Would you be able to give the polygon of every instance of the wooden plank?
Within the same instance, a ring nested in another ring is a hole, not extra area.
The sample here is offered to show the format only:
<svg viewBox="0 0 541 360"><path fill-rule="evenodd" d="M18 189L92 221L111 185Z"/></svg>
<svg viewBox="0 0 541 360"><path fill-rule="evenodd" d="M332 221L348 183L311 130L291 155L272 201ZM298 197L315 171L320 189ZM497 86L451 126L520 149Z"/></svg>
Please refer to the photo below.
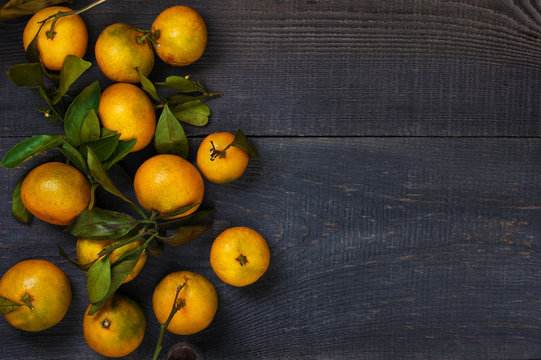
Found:
<svg viewBox="0 0 541 360"><path fill-rule="evenodd" d="M216 285L220 301L217 315L209 329L189 337L166 335L165 349L184 338L202 347L208 359L294 359L475 358L541 358L541 280L541 223L540 139L358 138L255 138L262 157L251 162L245 176L228 185L207 184L205 206L217 207L214 229L194 243L151 258L139 278L122 288L143 306L149 324L143 344L129 359L149 359L159 331L151 306L151 291L161 278L171 271L187 269L202 273ZM73 305L61 324L40 334L25 334L5 324L0 324L1 359L44 358L71 359L76 352L80 360L97 358L82 340L81 319L87 301L83 274L58 257L56 247L57 243L74 255L74 240L59 229L36 220L30 227L16 223L9 214L9 193L21 174L33 165L51 157L46 154L18 170L0 169L1 202L0 213L0 273L22 258L46 257L56 262L68 273L74 290ZM261 231L269 243L272 255L270 269L258 283L246 288L233 288L220 282L207 263L213 237L232 225L245 225ZM123 165L132 170L151 153L132 155ZM131 197L129 181L118 177L120 188ZM97 201L104 206L115 206L112 199L101 194ZM0 152L4 153L17 139L3 139ZM192 150L201 139L192 139Z"/></svg>
<svg viewBox="0 0 541 360"><path fill-rule="evenodd" d="M387 1L383 2L315 1L260 2L247 0L224 1L184 1L198 10L209 24L209 43L205 55L193 66L175 69L158 60L150 78L159 81L172 74L197 74L208 87L224 93L224 97L210 103L214 114L208 128L188 128L189 135L201 135L214 131L242 129L248 134L266 136L365 136L539 136L541 57L538 22L539 10L531 1L487 0L433 2L429 1ZM40 132L52 133L58 129L53 125L46 126L30 105L40 104L39 98L13 86L6 77L0 77L1 100L0 129L5 136L26 136ZM102 29L114 22L126 22L147 29L159 11L178 2L163 1L107 2L82 15L89 26L90 43L87 58L94 63L93 45ZM16 20L0 25L3 49L0 55L0 72L5 74L9 66L25 61L20 39L26 20ZM101 78L103 87L109 85L95 65L80 82L80 86ZM78 8L87 2L75 1L73 7Z"/></svg>

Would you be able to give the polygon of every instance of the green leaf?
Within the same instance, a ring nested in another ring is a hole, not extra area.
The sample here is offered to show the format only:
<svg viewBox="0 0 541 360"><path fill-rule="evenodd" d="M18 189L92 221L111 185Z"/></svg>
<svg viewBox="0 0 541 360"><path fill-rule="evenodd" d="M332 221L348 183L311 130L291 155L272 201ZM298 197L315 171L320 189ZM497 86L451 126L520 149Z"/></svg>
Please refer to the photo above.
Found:
<svg viewBox="0 0 541 360"><path fill-rule="evenodd" d="M259 153L255 147L242 132L239 128L236 133L233 141L230 146L234 146L247 152L249 156L255 158L259 157Z"/></svg>
<svg viewBox="0 0 541 360"><path fill-rule="evenodd" d="M70 87L91 65L91 63L80 58L74 55L68 55L65 59L60 73L59 82L59 87L52 102L55 104L67 93Z"/></svg>
<svg viewBox="0 0 541 360"><path fill-rule="evenodd" d="M107 137L112 135L117 134L117 132L113 130L112 130L102 127L101 130L101 137Z"/></svg>
<svg viewBox="0 0 541 360"><path fill-rule="evenodd" d="M210 216L214 214L216 210L213 208L210 209L200 210L184 217L168 221L162 222L158 225L160 229L168 229L177 228L181 226L188 225L194 225L209 220Z"/></svg>
<svg viewBox="0 0 541 360"><path fill-rule="evenodd" d="M192 225L188 226L180 227L175 235L168 237L157 237L166 243L175 247L182 246L186 245L197 238L201 235L206 231L212 227L212 224L208 224L204 225Z"/></svg>
<svg viewBox="0 0 541 360"><path fill-rule="evenodd" d="M135 145L138 139L131 139L126 141L120 141L111 155L107 160L108 161L103 162L103 166L107 171L114 165L121 160L127 155L128 155Z"/></svg>
<svg viewBox="0 0 541 360"><path fill-rule="evenodd" d="M4 21L6 20L24 16L31 15L44 8L65 2L71 3L73 0L10 0L5 3L0 9L0 21Z"/></svg>
<svg viewBox="0 0 541 360"><path fill-rule="evenodd" d="M12 193L12 214L14 218L18 221L22 223L29 223L32 218L32 214L28 211L22 201L20 191L21 187L24 177L22 177L17 184L14 189Z"/></svg>
<svg viewBox="0 0 541 360"><path fill-rule="evenodd" d="M80 132L80 138L83 143L92 140L100 138L101 130L100 123L96 111L91 108L87 115L83 121Z"/></svg>
<svg viewBox="0 0 541 360"><path fill-rule="evenodd" d="M161 154L173 154L178 155L186 159L188 155L189 147L187 138L182 126L172 113L166 104L161 114L156 128L154 141L157 152Z"/></svg>
<svg viewBox="0 0 541 360"><path fill-rule="evenodd" d="M94 264L88 271L87 285L87 289L89 297L91 303L95 303L105 298L109 291L111 284L111 271L110 256L106 255Z"/></svg>
<svg viewBox="0 0 541 360"><path fill-rule="evenodd" d="M39 63L40 61L40 56L39 51L37 45L37 39L38 35L42 28L44 23L40 26L40 27L36 35L32 40L26 49L25 53L27 60L31 63Z"/></svg>
<svg viewBox="0 0 541 360"><path fill-rule="evenodd" d="M99 241L115 239L123 236L127 234L139 224L139 221L128 214L101 209L94 206L91 210L86 209L77 216L65 230L67 232L79 238L83 238L91 240L97 240Z"/></svg>
<svg viewBox="0 0 541 360"><path fill-rule="evenodd" d="M145 243L133 250L125 254L115 262L115 263L111 268L111 281L108 293L106 295L103 299L97 302L93 303L88 313L91 316L103 306L107 301L113 295L133 269L149 242L145 242Z"/></svg>
<svg viewBox="0 0 541 360"><path fill-rule="evenodd" d="M155 87L153 83L145 76L138 71L139 76L142 87L142 88L145 92L149 94L152 99L159 103L161 103L161 101L158 95Z"/></svg>
<svg viewBox="0 0 541 360"><path fill-rule="evenodd" d="M84 154L86 148L91 148L98 157L100 161L104 161L110 157L113 153L116 148L119 141L120 134L116 134L111 136L100 138L93 140L85 142L82 150Z"/></svg>
<svg viewBox="0 0 541 360"><path fill-rule="evenodd" d="M210 115L210 110L207 105L199 100L192 101L178 104L172 106L171 110L175 117L181 121L194 126L205 126L208 122L208 118Z"/></svg>
<svg viewBox="0 0 541 360"><path fill-rule="evenodd" d="M72 145L76 147L80 146L82 144L81 133L81 129L88 114L92 108L97 114L100 98L100 91L99 82L96 81L87 87L77 96L75 98L69 106L65 116L64 125L65 133Z"/></svg>
<svg viewBox="0 0 541 360"><path fill-rule="evenodd" d="M199 205L199 203L194 203L196 204L192 204L185 206L180 207L168 213L162 214L157 218L159 219L168 218L176 216L183 214L188 211L194 207Z"/></svg>
<svg viewBox="0 0 541 360"><path fill-rule="evenodd" d="M16 86L42 86L43 82L41 70L41 65L38 63L25 63L21 64L17 64L10 67L7 73L7 75L13 82Z"/></svg>
<svg viewBox="0 0 541 360"><path fill-rule="evenodd" d="M82 154L64 139L63 143L59 148L62 153L70 160L72 164L78 168L79 170L85 174L88 174L88 168Z"/></svg>
<svg viewBox="0 0 541 360"><path fill-rule="evenodd" d="M14 302L4 297L0 296L0 315L3 315L8 313L18 308L23 305L22 304Z"/></svg>
<svg viewBox="0 0 541 360"><path fill-rule="evenodd" d="M132 205L135 206L132 202L123 195L116 187L103 167L98 157L91 148L87 148L87 163L91 174L94 178L105 190L114 195L122 199Z"/></svg>
<svg viewBox="0 0 541 360"><path fill-rule="evenodd" d="M186 93L197 92L200 90L197 86L193 81L180 76L170 76L166 78L165 82L157 82L156 85L164 87Z"/></svg>
<svg viewBox="0 0 541 360"><path fill-rule="evenodd" d="M84 264L78 262L70 258L62 248L58 245L57 245L59 252L60 256L62 257L74 265L81 270L86 272L87 271L99 260L98 258L94 260L91 262Z"/></svg>
<svg viewBox="0 0 541 360"><path fill-rule="evenodd" d="M61 145L63 141L63 136L59 135L37 135L32 137L28 138L17 144L8 151L0 163L0 166L7 168L13 168L51 148Z"/></svg>

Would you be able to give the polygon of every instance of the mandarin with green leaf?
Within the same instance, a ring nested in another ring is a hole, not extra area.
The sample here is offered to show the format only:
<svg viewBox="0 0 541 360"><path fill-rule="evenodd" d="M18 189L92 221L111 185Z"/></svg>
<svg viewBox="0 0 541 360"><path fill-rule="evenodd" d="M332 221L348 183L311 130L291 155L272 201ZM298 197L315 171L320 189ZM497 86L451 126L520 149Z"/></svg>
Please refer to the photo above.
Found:
<svg viewBox="0 0 541 360"><path fill-rule="evenodd" d="M0 300L3 298L20 305L3 315L7 322L17 328L25 331L34 332L45 330L60 322L68 310L71 303L72 295L69 279L61 269L50 261L36 259L38 260L22 260L7 270L0 280Z"/></svg>
<svg viewBox="0 0 541 360"><path fill-rule="evenodd" d="M227 183L236 180L243 174L247 167L249 160L249 156L246 151L232 145L236 135L226 132L209 134L202 142L198 149L197 156L197 166L205 178L215 183Z"/></svg>
<svg viewBox="0 0 541 360"><path fill-rule="evenodd" d="M87 28L81 17L77 14L69 15L58 18L51 33L52 18L46 21L41 28L42 21L60 12L68 12L73 10L69 8L61 6L51 6L43 9L34 14L27 23L23 33L23 44L25 52L37 33L36 44L37 48L40 54L40 58L43 64L47 69L56 71L61 70L66 56L70 55L74 55L82 58L86 52L88 40L88 35Z"/></svg>

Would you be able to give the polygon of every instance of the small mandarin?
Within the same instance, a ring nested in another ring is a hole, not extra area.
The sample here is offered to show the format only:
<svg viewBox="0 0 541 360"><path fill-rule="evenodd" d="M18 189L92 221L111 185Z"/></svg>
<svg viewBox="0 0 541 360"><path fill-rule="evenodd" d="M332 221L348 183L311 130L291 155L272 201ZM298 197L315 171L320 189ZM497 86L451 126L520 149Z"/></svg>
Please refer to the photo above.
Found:
<svg viewBox="0 0 541 360"><path fill-rule="evenodd" d="M58 18L54 26L54 35L51 37L49 33L53 19L47 20L39 31L41 24L40 22L52 15L62 12L73 11L70 8L61 6L51 6L43 9L34 14L27 23L23 33L23 44L25 51L38 32L37 47L39 51L41 60L47 69L57 71L62 69L63 62L67 55L74 55L82 58L86 52L88 40L88 34L86 25L80 16L76 14Z"/></svg>
<svg viewBox="0 0 541 360"><path fill-rule="evenodd" d="M98 253L106 247L122 240L120 239L116 240L100 241L96 241L85 239L78 239L76 245L76 252L79 263L85 264L94 261L97 257ZM123 255L135 249L142 244L142 241L135 241L114 250L110 255L110 263L112 264ZM147 253L143 252L133 269L128 275L122 283L126 283L134 279L141 271L148 257Z"/></svg>
<svg viewBox="0 0 541 360"><path fill-rule="evenodd" d="M141 150L149 144L153 139L156 127L156 114L152 103L148 96L141 89L134 85L129 83L117 83L110 86L104 90L101 96L98 113L101 122L103 127L120 133L120 140L138 139L132 151L133 152Z"/></svg>
<svg viewBox="0 0 541 360"><path fill-rule="evenodd" d="M200 58L206 48L207 40L207 30L205 22L199 14L193 9L187 6L176 5L161 12L154 21L151 28L151 32L154 36L156 44L153 44L157 55L165 62L174 66L186 66L194 62Z"/></svg>
<svg viewBox="0 0 541 360"><path fill-rule="evenodd" d="M72 166L58 162L50 162L41 165L35 168L27 174L21 185L21 198L24 205L33 215L42 220L49 223L59 225L67 225L80 213L87 207L90 201L90 197L91 187L89 182L81 172Z"/></svg>
<svg viewBox="0 0 541 360"><path fill-rule="evenodd" d="M109 26L102 31L97 40L95 46L95 54L98 65L104 75L111 80L117 82L139 83L139 73L148 77L152 70L154 65L154 54L146 39L146 35L130 24L116 23Z"/></svg>
<svg viewBox="0 0 541 360"><path fill-rule="evenodd" d="M165 214L185 206L196 205L181 215L174 216L179 217L190 214L196 211L203 199L204 189L204 182L199 172L191 163L179 156L168 154L161 154L150 158L143 163L138 169L134 178L134 190L138 201L145 210L149 211L156 210L161 214Z"/></svg>
<svg viewBox="0 0 541 360"><path fill-rule="evenodd" d="M249 160L249 156L245 151L234 146L230 146L236 135L226 132L209 134L202 142L198 149L197 156L197 166L205 178L214 183L225 183L233 181L240 177L244 172L247 167Z"/></svg>
<svg viewBox="0 0 541 360"><path fill-rule="evenodd" d="M239 287L245 286L253 283L259 279L267 270L270 262L270 251L267 243L263 237L257 232L251 228L239 226L230 228L221 233L214 241L211 248L210 259L211 266L218 277L223 281L228 284Z"/></svg>
<svg viewBox="0 0 541 360"><path fill-rule="evenodd" d="M132 299L127 296L117 293L102 307L98 311L92 315L88 315L91 306L88 307L83 318L83 334L88 345L96 352L107 357L122 357L131 353L137 349L142 342L146 327L146 321L144 313L138 304Z"/></svg>
<svg viewBox="0 0 541 360"><path fill-rule="evenodd" d="M17 328L25 331L34 332L45 330L59 323L67 312L71 303L72 295L70 283L66 275L58 266L47 260L24 260L16 264L5 273L0 280L0 296L22 305L14 310L3 315L7 322Z"/></svg>
<svg viewBox="0 0 541 360"><path fill-rule="evenodd" d="M177 299L177 305L180 309L174 315L167 329L171 332L178 335L189 335L194 334L206 328L212 321L217 310L218 302L216 290L210 281L200 274L188 271L178 271L170 274L163 278L155 288L152 299L154 312L158 320L161 324L165 323L174 305L177 289L181 287Z"/></svg>

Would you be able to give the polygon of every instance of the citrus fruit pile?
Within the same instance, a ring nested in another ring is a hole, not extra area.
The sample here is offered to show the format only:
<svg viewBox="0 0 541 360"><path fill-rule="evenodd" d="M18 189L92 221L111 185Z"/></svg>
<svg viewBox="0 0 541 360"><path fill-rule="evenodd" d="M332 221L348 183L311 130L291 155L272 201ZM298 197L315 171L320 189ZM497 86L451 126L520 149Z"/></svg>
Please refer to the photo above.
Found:
<svg viewBox="0 0 541 360"><path fill-rule="evenodd" d="M65 135L36 135L22 141L7 152L0 163L2 167L13 168L50 149L57 148L66 158L66 162L45 162L23 176L13 191L12 212L15 219L26 224L34 217L51 224L64 227L65 231L74 236L75 260L62 249L59 254L86 274L89 305L82 320L85 339L90 347L104 356L119 357L130 354L142 343L146 325L145 314L134 300L116 291L125 283L131 281L143 272L149 253L157 255L168 246L184 246L211 228L214 209L202 208L206 180L220 185L240 178L249 165L250 158L258 156L256 148L241 131L212 133L202 141L197 151L195 165L188 160L189 146L183 123L192 126L205 126L211 111L204 102L222 95L208 90L189 76L169 76L162 82L150 81L156 55L166 63L176 67L186 66L198 60L204 53L207 43L207 29L203 18L192 8L180 5L162 10L147 31L124 23L111 24L102 31L95 43L96 61L102 73L114 83L102 91L97 80L72 97L67 95L70 87L92 64L84 59L88 43L87 28L80 14L105 0L100 0L78 11L58 6L43 8L29 19L23 34L23 44L29 63L13 65L7 74L17 86L27 86L38 92L47 106L38 108L48 119L63 121ZM41 331L59 323L71 304L71 288L66 274L49 260L20 260L0 278L0 312L11 325L26 331ZM210 325L218 309L218 297L214 285L203 275L184 269L176 269L158 282L152 295L154 314L162 327L153 358L159 355L165 330L181 335L195 334ZM266 272L270 261L270 251L266 241L256 230L237 226L225 230L215 239L210 249L209 264L220 280L237 287L251 285ZM115 185L107 172L129 154L148 147L152 142L157 153L143 162L135 172L133 187L137 203L125 196ZM99 208L94 194L100 188L127 203L133 211L129 213ZM161 98L158 88L167 88L170 94Z"/></svg>

